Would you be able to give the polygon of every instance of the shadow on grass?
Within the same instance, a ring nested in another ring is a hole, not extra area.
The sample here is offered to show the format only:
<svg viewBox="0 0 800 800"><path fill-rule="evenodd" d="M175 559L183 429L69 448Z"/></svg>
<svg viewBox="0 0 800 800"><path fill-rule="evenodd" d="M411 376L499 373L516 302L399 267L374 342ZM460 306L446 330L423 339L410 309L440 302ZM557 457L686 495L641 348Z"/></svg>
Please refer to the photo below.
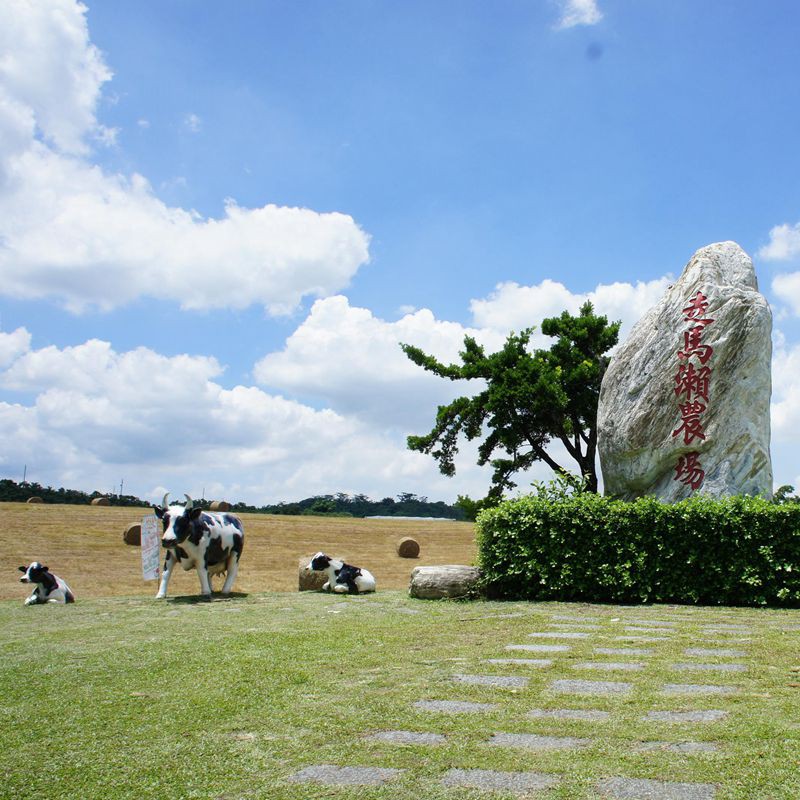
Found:
<svg viewBox="0 0 800 800"><path fill-rule="evenodd" d="M167 603L172 604L190 604L188 605L221 602L227 602L231 600L242 599L249 597L249 593L239 592L231 592L227 597L215 592L210 599L200 595L190 595L170 597L166 598Z"/></svg>

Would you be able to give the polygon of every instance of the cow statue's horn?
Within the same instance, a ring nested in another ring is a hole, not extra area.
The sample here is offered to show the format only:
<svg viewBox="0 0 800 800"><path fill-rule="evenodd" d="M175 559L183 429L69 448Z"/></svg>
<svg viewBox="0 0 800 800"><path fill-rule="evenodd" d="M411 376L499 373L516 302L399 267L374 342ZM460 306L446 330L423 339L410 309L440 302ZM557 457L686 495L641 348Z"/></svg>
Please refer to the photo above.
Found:
<svg viewBox="0 0 800 800"><path fill-rule="evenodd" d="M169 492L166 492L164 496L162 502L162 506L164 509L168 508L168 502Z"/></svg>
<svg viewBox="0 0 800 800"><path fill-rule="evenodd" d="M186 499L185 512L193 508L193 501L191 497L187 494L185 494Z"/></svg>

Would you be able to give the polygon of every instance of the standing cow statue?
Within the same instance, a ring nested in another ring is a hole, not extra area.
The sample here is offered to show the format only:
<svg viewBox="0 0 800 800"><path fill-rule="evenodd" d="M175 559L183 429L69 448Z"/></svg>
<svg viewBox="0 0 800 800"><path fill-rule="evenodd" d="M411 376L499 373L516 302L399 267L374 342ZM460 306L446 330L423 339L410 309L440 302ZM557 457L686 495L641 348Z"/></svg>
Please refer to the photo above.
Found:
<svg viewBox="0 0 800 800"><path fill-rule="evenodd" d="M201 595L207 599L211 597L210 576L227 572L221 595L227 596L230 592L238 571L238 563L242 551L244 534L241 520L233 514L208 512L194 507L192 499L186 494L186 505L167 505L168 493L163 498L161 506L154 506L155 515L160 518L163 526L162 545L167 551L163 573L156 599L166 598L168 584L173 569L178 562L184 570L196 569L200 583Z"/></svg>

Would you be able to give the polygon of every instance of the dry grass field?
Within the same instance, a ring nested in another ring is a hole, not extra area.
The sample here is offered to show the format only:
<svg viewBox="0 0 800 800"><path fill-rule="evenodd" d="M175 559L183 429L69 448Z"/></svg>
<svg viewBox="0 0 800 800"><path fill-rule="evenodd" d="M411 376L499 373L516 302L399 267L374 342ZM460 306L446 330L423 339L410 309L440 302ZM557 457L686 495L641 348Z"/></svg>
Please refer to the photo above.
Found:
<svg viewBox="0 0 800 800"><path fill-rule="evenodd" d="M380 589L406 589L414 566L453 563L472 564L476 555L473 523L339 518L242 514L246 539L235 589L239 593L298 590L298 560L319 550L372 570ZM66 580L78 598L113 596L147 596L156 594L157 583L142 581L140 549L123 543L123 530L131 523L139 522L151 509L58 505L29 505L22 503L0 503L0 549L4 565L0 573L0 600L25 599L27 587L20 584L17 566L38 559ZM169 596L196 595L200 586L195 572L174 571L170 582ZM399 558L395 544L404 536L413 536L420 544L420 556L415 559ZM213 588L222 586L218 578Z"/></svg>

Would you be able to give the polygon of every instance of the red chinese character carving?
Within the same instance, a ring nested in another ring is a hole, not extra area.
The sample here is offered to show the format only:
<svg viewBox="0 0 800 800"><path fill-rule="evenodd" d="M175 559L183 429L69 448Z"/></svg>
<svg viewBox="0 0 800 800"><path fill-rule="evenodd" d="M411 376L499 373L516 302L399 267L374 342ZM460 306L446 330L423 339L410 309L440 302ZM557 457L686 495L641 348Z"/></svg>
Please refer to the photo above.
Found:
<svg viewBox="0 0 800 800"><path fill-rule="evenodd" d="M684 332L684 349L678 352L678 357L683 360L687 360L690 356L695 355L703 366L707 362L713 353L713 348L707 345L701 344L702 333L704 329L703 326L695 326L688 331Z"/></svg>
<svg viewBox="0 0 800 800"><path fill-rule="evenodd" d="M673 480L679 480L686 485L690 485L693 490L697 490L702 484L705 474L698 461L699 453L692 452L680 457L676 469L676 473Z"/></svg>
<svg viewBox="0 0 800 800"><path fill-rule="evenodd" d="M693 363L680 365L677 373L675 379L676 386L674 392L679 398L681 394L685 394L688 401L692 401L693 397L699 397L708 402L709 386L709 380L712 373L711 369L705 366L701 367L699 371L695 369Z"/></svg>
<svg viewBox="0 0 800 800"><path fill-rule="evenodd" d="M687 445L692 444L696 438L705 440L705 435L702 426L702 422L700 416L706 409L706 405L699 401L694 401L679 405L682 420L682 424L672 432L673 438L682 431L684 436L684 443Z"/></svg>
<svg viewBox="0 0 800 800"><path fill-rule="evenodd" d="M699 290L694 298L689 301L689 305L682 309L685 321L693 321L700 325L704 325L711 324L715 320L710 318L702 318L707 311L709 304L705 295Z"/></svg>

